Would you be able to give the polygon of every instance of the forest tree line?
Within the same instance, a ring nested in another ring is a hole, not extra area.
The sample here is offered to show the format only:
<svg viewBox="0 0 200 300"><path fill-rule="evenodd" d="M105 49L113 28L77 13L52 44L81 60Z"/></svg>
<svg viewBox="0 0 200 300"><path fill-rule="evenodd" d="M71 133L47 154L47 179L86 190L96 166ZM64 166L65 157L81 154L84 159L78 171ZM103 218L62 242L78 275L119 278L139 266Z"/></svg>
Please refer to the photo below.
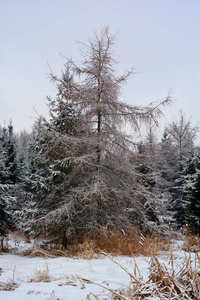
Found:
<svg viewBox="0 0 200 300"><path fill-rule="evenodd" d="M113 56L114 37L110 35L106 27L99 35L95 35L94 40L85 45L82 53L83 61L80 66L68 58L60 79L51 72L51 79L57 88L57 95L54 99L48 97L49 120L41 117L35 122L31 134L25 131L15 134L12 123L0 127L0 235L5 236L9 230L19 228L24 232L34 236L45 235L74 240L85 236L95 239L102 227L108 232L126 230L132 226L136 226L146 233L165 233L166 224L173 223L177 228L182 226L187 222L194 233L200 214L200 148L194 145L199 127L192 125L181 111L177 119L167 125L160 140L156 136L156 127L164 110L164 106L170 104L171 100L170 94L162 102L143 107L139 105L132 106L120 100L121 88L134 71L131 69L121 76L117 76L115 70L116 61ZM145 138L138 142L138 137L142 125L146 132ZM127 123L133 130L128 135L124 128Z"/></svg>

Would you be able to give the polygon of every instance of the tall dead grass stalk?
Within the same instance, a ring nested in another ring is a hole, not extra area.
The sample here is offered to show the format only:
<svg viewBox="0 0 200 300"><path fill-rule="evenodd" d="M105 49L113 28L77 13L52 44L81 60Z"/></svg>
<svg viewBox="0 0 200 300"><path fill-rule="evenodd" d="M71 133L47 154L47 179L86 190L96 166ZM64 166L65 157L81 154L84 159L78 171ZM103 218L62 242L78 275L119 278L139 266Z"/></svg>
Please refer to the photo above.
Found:
<svg viewBox="0 0 200 300"><path fill-rule="evenodd" d="M148 256L156 253L161 250L164 250L166 244L163 238L155 236L148 236L144 237L140 232L139 228L131 228L125 233L124 229L122 232L117 231L111 232L107 232L103 227L98 234L98 237L88 238L83 238L81 242L78 240L73 242L70 247L69 252L73 255L77 255L80 257L89 259L97 257L99 255L103 252L108 253L115 255L124 255L129 256L142 254Z"/></svg>
<svg viewBox="0 0 200 300"><path fill-rule="evenodd" d="M131 278L131 282L127 288L122 289L118 291L111 292L111 299L115 299L122 300L127 299L131 300L152 299L153 297L157 297L163 300L173 299L180 300L200 300L200 277L196 269L192 269L191 258L192 257L188 257L185 263L177 273L171 268L167 268L165 264L161 264L156 256L153 255L150 261L149 268L149 277L147 281L144 281L143 278L134 276L134 275L127 271L124 267L117 263L114 259L110 258L110 259L124 270Z"/></svg>
<svg viewBox="0 0 200 300"><path fill-rule="evenodd" d="M34 272L35 274L30 278L28 278L28 281L29 283L34 282L51 282L53 280L53 276L50 274L48 265L47 262L44 268L45 269L38 269L40 270L36 269Z"/></svg>

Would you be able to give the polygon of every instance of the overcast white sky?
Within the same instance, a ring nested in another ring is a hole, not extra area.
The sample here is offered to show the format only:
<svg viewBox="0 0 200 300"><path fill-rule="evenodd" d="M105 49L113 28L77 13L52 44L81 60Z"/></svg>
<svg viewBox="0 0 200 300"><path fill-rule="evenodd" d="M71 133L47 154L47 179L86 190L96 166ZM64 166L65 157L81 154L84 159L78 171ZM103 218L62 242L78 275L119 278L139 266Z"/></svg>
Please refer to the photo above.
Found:
<svg viewBox="0 0 200 300"><path fill-rule="evenodd" d="M138 73L130 78L123 92L123 98L126 102L136 105L147 105L148 103L165 99L170 88L175 102L171 107L164 110L167 119L162 122L167 122L178 116L181 109L188 119L192 116L192 125L197 124L200 120L200 0L72 0L0 0L0 124L2 125L12 119L15 131L30 130L37 114L48 116L46 95L55 95L55 87L50 83L48 75L49 71L48 64L56 75L60 75L64 65L65 60L59 53L72 58L77 62L81 61L79 50L80 46L77 41L86 42L93 37L93 30L100 30L102 26L109 25L111 34L117 33L115 52L120 63L117 67L117 72L122 72L133 66Z"/></svg>

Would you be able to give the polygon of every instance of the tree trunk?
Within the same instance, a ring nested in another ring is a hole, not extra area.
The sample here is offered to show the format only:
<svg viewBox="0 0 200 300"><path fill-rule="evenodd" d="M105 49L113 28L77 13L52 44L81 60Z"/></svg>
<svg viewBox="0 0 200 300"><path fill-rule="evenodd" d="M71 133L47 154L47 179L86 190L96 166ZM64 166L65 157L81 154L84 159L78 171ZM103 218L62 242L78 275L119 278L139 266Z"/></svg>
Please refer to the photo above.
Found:
<svg viewBox="0 0 200 300"><path fill-rule="evenodd" d="M101 155L100 138L101 126L101 113L99 109L98 114L98 128L97 126L98 138L97 153L97 166L98 166L100 165Z"/></svg>
<svg viewBox="0 0 200 300"><path fill-rule="evenodd" d="M1 250L3 253L4 249L4 237L2 237L1 240Z"/></svg>
<svg viewBox="0 0 200 300"><path fill-rule="evenodd" d="M63 238L63 242L62 243L64 248L66 249L68 244L68 240L64 231Z"/></svg>

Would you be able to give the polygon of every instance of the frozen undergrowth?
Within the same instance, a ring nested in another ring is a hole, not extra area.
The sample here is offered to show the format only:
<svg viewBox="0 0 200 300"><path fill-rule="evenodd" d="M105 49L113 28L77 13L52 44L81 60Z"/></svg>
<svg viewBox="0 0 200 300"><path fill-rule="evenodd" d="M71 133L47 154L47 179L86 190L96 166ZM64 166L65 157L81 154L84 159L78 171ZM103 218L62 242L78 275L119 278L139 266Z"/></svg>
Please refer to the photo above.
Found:
<svg viewBox="0 0 200 300"><path fill-rule="evenodd" d="M199 277L199 263L197 254L185 252L181 249L183 243L181 242L173 242L173 252L162 252L156 256L148 257L141 256L133 257L120 256L112 257L108 256L96 259L87 260L78 258L60 257L53 258L47 257L30 257L11 254L4 254L0 255L0 300L58 300L113 299L177 299L199 299L198 283ZM15 240L8 241L10 247L19 253L19 249L24 251L36 247L33 243L26 243L24 239L19 239L17 246Z"/></svg>

